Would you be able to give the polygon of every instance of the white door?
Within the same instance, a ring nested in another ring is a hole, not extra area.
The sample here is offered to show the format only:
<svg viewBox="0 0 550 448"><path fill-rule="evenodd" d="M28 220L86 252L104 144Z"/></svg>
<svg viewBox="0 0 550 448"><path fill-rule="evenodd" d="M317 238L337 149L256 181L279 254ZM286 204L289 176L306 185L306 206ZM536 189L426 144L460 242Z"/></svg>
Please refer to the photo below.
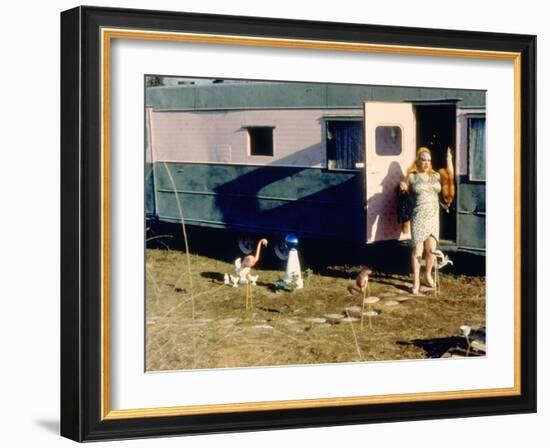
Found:
<svg viewBox="0 0 550 448"><path fill-rule="evenodd" d="M416 123L412 104L406 103L372 102L364 102L365 133L366 223L366 242L371 243L377 241L411 238L409 234L402 234L401 227L397 220L397 188L400 181L404 176L409 166L414 162L416 150Z"/></svg>

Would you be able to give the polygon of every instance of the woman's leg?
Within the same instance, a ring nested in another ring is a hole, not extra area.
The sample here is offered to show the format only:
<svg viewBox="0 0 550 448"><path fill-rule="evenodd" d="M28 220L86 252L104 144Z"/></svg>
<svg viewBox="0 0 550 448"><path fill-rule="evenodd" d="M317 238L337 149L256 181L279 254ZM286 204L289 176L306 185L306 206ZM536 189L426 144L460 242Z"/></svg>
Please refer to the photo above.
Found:
<svg viewBox="0 0 550 448"><path fill-rule="evenodd" d="M426 266L425 277L427 283L431 288L435 287L435 283L432 276L432 271L434 264L435 260L435 256L432 252L436 250L436 241L433 236L429 236L424 242L425 254L425 262Z"/></svg>
<svg viewBox="0 0 550 448"><path fill-rule="evenodd" d="M422 256L423 248L423 243L419 243L412 247L412 264L414 277L413 284L412 292L415 296L419 294L420 286L420 260Z"/></svg>

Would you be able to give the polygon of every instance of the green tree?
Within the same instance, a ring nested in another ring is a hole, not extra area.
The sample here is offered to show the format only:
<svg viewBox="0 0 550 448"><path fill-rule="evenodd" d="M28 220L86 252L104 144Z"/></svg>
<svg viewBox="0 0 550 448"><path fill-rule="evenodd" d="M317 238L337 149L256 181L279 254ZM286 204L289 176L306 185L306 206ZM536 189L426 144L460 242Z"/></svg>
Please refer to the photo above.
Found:
<svg viewBox="0 0 550 448"><path fill-rule="evenodd" d="M160 86L164 86L164 78L161 76L146 76L146 86L149 87Z"/></svg>

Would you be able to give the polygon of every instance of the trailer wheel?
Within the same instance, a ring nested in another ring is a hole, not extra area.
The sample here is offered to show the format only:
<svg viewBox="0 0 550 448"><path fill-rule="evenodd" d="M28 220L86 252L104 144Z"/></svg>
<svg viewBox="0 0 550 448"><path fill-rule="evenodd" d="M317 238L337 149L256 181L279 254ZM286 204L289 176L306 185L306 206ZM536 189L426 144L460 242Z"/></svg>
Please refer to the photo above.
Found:
<svg viewBox="0 0 550 448"><path fill-rule="evenodd" d="M289 253L289 249L284 239L279 239L281 240L276 241L274 245L274 252L278 259L283 261L288 259Z"/></svg>
<svg viewBox="0 0 550 448"><path fill-rule="evenodd" d="M244 234L239 236L238 241L238 246L241 252L246 255L251 254L254 249L254 242L255 242L252 236L247 234Z"/></svg>

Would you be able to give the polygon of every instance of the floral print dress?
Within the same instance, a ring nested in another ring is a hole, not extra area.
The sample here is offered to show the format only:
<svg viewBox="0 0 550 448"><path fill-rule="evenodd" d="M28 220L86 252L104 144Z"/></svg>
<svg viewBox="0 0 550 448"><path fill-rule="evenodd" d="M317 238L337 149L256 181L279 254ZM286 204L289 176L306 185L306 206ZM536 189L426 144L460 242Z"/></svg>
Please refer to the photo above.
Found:
<svg viewBox="0 0 550 448"><path fill-rule="evenodd" d="M433 236L437 242L439 239L439 194L441 191L441 186L438 173L434 173L430 174L427 179L423 179L418 173L413 173L409 175L409 181L413 207L411 222L412 245L423 243L429 236Z"/></svg>

